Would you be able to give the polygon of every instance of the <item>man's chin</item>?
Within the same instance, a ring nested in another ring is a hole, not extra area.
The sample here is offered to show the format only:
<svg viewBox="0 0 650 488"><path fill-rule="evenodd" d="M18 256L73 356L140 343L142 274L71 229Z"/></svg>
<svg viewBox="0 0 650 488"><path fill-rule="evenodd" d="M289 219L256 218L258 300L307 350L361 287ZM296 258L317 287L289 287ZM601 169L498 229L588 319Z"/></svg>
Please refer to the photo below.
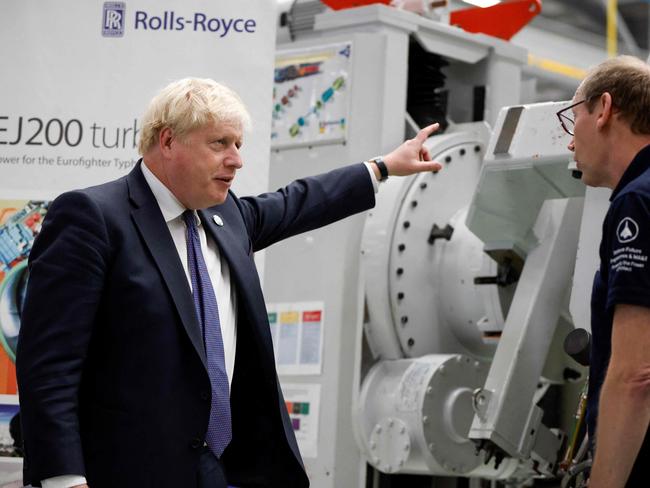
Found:
<svg viewBox="0 0 650 488"><path fill-rule="evenodd" d="M225 192L225 193L212 196L212 197L208 203L204 208L206 208L214 206L223 204L227 198L227 192Z"/></svg>
<svg viewBox="0 0 650 488"><path fill-rule="evenodd" d="M588 173L586 173L582 171L581 181L587 186L596 188L604 186L602 183L594 179L593 176Z"/></svg>
<svg viewBox="0 0 650 488"><path fill-rule="evenodd" d="M224 194L205 196L201 199L196 199L190 202L191 207L187 208L192 208L197 210L209 208L224 203L227 197L227 193Z"/></svg>

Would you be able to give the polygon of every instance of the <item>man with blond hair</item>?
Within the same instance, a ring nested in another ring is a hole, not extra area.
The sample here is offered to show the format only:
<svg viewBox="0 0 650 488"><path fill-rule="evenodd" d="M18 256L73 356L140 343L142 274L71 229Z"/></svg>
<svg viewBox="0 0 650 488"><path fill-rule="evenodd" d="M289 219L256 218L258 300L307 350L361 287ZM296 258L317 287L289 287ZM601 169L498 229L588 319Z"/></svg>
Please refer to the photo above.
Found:
<svg viewBox="0 0 650 488"><path fill-rule="evenodd" d="M650 421L650 263L648 259L650 252L650 67L644 62L630 56L621 56L606 61L591 70L576 91L572 105L557 113L563 126L573 137L569 145L584 181L588 186L612 188L611 203L604 221L600 252L600 267L595 277L592 295L592 342L588 402L588 431L596 453L589 488L647 487L650 479L650 437L647 432Z"/></svg>
<svg viewBox="0 0 650 488"><path fill-rule="evenodd" d="M422 144L437 127L434 123L386 156L294 182L280 190L255 197L238 198L229 189L243 162L239 153L250 117L236 93L212 80L186 79L170 84L153 99L144 117L139 150L143 158L129 175L106 184L61 195L51 205L30 256L30 277L24 306L17 357L17 367L25 445L25 482L49 488L88 486L92 488L153 487L157 488L304 487L309 486L278 382L264 300L253 259L254 252L290 236L322 226L373 207L377 182L388 176L440 170Z"/></svg>

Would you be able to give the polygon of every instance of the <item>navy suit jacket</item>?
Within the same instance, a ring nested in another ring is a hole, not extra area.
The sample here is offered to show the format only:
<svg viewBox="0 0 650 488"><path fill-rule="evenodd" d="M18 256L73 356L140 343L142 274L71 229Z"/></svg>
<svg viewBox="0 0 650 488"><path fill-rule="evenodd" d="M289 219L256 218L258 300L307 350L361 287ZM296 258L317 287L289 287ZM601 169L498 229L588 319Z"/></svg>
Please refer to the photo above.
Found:
<svg viewBox="0 0 650 488"><path fill-rule="evenodd" d="M17 369L25 449L25 483L39 484L40 480L63 474L84 474L91 488L143 487L174 488L195 486L200 447L207 429L211 395L204 348L187 278L165 221L138 165L129 175L106 184L61 195L52 203L30 256L30 272L17 353ZM207 231L228 263L238 296L238 335L231 393L233 440L222 456L230 484L237 486L306 487L308 482L278 382L264 298L252 253L287 237L330 223L374 206L374 192L367 168L358 164L294 182L280 190L255 197L239 199L231 192L223 204L198 212ZM214 224L213 215L220 215L224 226Z"/></svg>

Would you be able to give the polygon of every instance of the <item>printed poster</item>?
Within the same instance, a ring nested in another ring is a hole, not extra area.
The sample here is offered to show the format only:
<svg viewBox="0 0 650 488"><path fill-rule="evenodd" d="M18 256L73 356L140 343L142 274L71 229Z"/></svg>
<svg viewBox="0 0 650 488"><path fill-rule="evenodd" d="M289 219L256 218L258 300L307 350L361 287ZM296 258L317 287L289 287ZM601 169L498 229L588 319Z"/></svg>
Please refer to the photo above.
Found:
<svg viewBox="0 0 650 488"><path fill-rule="evenodd" d="M28 275L27 268L27 259L35 238L40 231L42 222L48 207L48 202L44 201L10 200L0 200L0 388L0 395L12 395L17 393L14 363L20 323L20 313L25 295Z"/></svg>
<svg viewBox="0 0 650 488"><path fill-rule="evenodd" d="M349 83L350 59L352 52L352 43L347 42L305 49L281 51L276 57L274 78L271 144L274 149L344 142L346 139L349 109Z"/></svg>
<svg viewBox="0 0 650 488"><path fill-rule="evenodd" d="M293 428L301 454L305 458L316 458L318 453L318 430L320 398L320 385L316 384L280 384Z"/></svg>
<svg viewBox="0 0 650 488"><path fill-rule="evenodd" d="M242 156L246 164L236 179L234 189L241 194L256 194L268 190L268 157L270 145L272 86L275 48L276 6L267 0L205 2L198 0L175 2L171 0L73 1L3 0L0 18L0 56L4 70L0 95L0 455L6 455L8 422L15 414L18 405L14 360L27 275L26 260L50 201L64 191L99 184L126 175L137 164L137 142L142 129L140 117L156 92L172 81L191 76L216 79L237 91L252 115L252 128L246 133Z"/></svg>
<svg viewBox="0 0 650 488"><path fill-rule="evenodd" d="M323 302L299 302L297 303L284 303L268 304L267 308L276 359L278 374L283 375L320 375L322 370L324 307Z"/></svg>

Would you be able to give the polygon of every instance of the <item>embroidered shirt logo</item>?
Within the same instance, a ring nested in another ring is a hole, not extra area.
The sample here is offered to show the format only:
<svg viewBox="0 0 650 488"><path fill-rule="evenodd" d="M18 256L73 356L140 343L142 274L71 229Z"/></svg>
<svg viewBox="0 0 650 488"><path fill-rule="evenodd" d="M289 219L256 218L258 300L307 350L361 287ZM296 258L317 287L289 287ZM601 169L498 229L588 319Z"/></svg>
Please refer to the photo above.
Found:
<svg viewBox="0 0 650 488"><path fill-rule="evenodd" d="M618 226L616 232L619 243L627 243L632 241L636 239L638 235L639 231L639 226L634 220L629 217L624 217L621 221Z"/></svg>

